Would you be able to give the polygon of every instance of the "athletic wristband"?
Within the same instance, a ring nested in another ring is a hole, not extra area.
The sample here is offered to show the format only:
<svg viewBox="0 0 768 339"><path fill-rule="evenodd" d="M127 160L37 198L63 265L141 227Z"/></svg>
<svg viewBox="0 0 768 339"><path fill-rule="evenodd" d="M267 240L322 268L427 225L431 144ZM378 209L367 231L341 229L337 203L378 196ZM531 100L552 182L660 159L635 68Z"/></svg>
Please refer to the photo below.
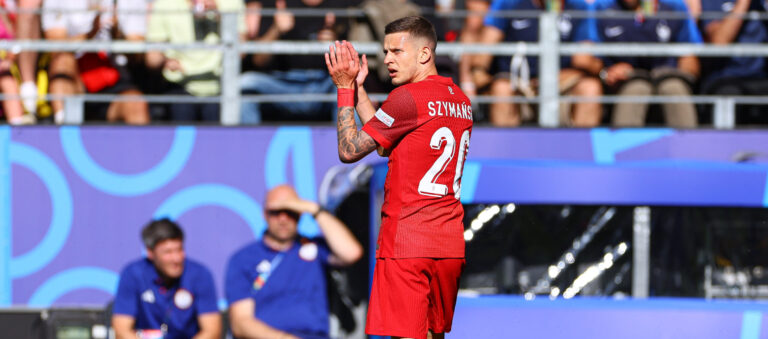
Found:
<svg viewBox="0 0 768 339"><path fill-rule="evenodd" d="M337 99L338 107L353 107L356 105L354 104L355 90L353 89L337 89Z"/></svg>

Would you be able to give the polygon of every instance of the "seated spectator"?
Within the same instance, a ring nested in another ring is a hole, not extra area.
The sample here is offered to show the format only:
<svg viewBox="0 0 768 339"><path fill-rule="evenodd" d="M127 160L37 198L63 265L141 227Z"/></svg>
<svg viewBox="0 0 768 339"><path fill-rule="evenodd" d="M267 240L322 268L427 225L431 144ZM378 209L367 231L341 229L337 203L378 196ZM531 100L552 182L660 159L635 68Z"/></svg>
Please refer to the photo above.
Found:
<svg viewBox="0 0 768 339"><path fill-rule="evenodd" d="M768 74L766 70L767 65L765 57L724 57L702 59L704 74L701 89L704 94L733 96L740 95L765 95L768 91ZM738 43L764 44L768 42L768 30L762 20L746 20L742 17L750 11L765 13L765 3L760 1L740 0L703 0L702 6L705 11L712 12L720 11L726 13L722 18L715 20L709 19L702 22L703 32L708 42L719 45ZM751 106L741 107L737 106L737 122L766 122L765 111L761 106Z"/></svg>
<svg viewBox="0 0 768 339"><path fill-rule="evenodd" d="M478 43L481 41L484 17L489 10L490 2L486 0L465 0L466 10L469 12L465 19L464 25L459 38L461 43L469 44L470 43ZM472 97L477 96L477 86L472 79L471 70L471 65L474 55L465 54L461 56L459 64L459 70L460 86L462 90L467 96Z"/></svg>
<svg viewBox="0 0 768 339"><path fill-rule="evenodd" d="M326 70L324 59L315 55L280 55L254 54L245 60L246 69L252 69L242 75L240 83L243 94L327 94L335 93L335 87ZM261 16L253 12L249 21L254 25L258 22L258 28L252 27L248 30L254 32L255 40L264 42L281 40L304 41L330 41L346 38L339 33L346 31L331 11L324 16L313 16L301 17L298 21L290 11L312 9L335 9L347 7L349 2L344 0L249 0L249 8L277 9L277 13L271 17ZM244 102L241 109L242 115L241 122L248 124L257 124L264 120L301 120L332 121L336 115L336 107L334 103L312 102L298 100L293 102L267 103Z"/></svg>
<svg viewBox="0 0 768 339"><path fill-rule="evenodd" d="M523 95L530 98L535 97L538 85L538 58L520 54L513 57L497 57L492 60L491 55L480 55L474 58L472 72L475 83L482 87L490 84L490 94L498 96ZM498 16L499 11L545 11L542 2L538 0L494 0L485 19L481 42L490 44L506 41L539 41L539 26L537 18L523 17L512 18ZM558 89L560 93L577 96L598 97L603 93L598 79L588 75L581 70L573 68L569 58L562 58ZM598 102L580 102L572 105L560 105L560 121L567 126L591 127L599 124L601 117L601 108ZM532 114L530 106L495 101L490 108L490 122L497 126L519 126L524 117L529 118ZM588 38L594 24L593 19L573 19L563 14L558 25L561 41L574 41L576 34ZM564 10L585 10L592 6L583 0L570 0L564 2ZM582 34L578 31L587 32Z"/></svg>
<svg viewBox="0 0 768 339"><path fill-rule="evenodd" d="M21 52L18 57L18 66L21 80L20 93L22 100L24 110L32 117L36 115L39 104L38 99L38 89L35 83L37 60L37 51L29 50ZM17 30L16 34L19 40L37 40L41 38L40 25L40 16L36 11L40 9L42 0L18 0L18 5L20 10L15 21ZM6 9L14 10L6 7L11 5L14 1L3 1ZM27 117L28 122L32 119Z"/></svg>
<svg viewBox="0 0 768 339"><path fill-rule="evenodd" d="M167 219L153 221L143 228L141 237L148 256L128 264L121 273L117 292L115 297L111 322L117 339L150 338L182 338L217 339L221 337L222 323L218 308L213 278L209 270L202 265L186 258L183 246L184 234L177 224Z"/></svg>
<svg viewBox="0 0 768 339"><path fill-rule="evenodd" d="M244 8L242 0L156 0L152 6L146 39L151 42L190 43L197 42L218 43L220 39L220 12L240 12ZM211 96L220 95L220 77L222 70L222 52L214 50L186 50L148 51L146 55L147 66L153 69L161 69L166 80L174 85L165 94L178 95ZM190 104L185 103L170 105L170 119L176 121L195 121L218 122L220 113L219 103ZM239 16L238 31L244 37L246 31L244 18Z"/></svg>
<svg viewBox="0 0 768 339"><path fill-rule="evenodd" d="M0 51L0 91L3 95L12 96L19 96L19 87L12 73L12 69L14 66L15 56L8 51ZM25 114L20 100L11 98L7 98L3 100L2 109L8 123L13 125L32 124L36 121L33 114ZM14 33L12 19L8 12L4 12L0 14L0 40L7 40L13 39ZM0 8L6 10L10 10L3 1L0 1Z"/></svg>
<svg viewBox="0 0 768 339"><path fill-rule="evenodd" d="M137 95L142 94L131 81L123 63L112 55L103 52L95 53L74 54L70 52L53 53L49 69L50 81L50 93L54 95L73 95L85 92L102 94ZM109 40L113 38L112 31L115 26L114 5L113 0L100 0L98 8L93 8L89 0L72 0L70 1L45 1L42 6L45 13L42 17L42 24L45 38L51 40L61 40L80 41L88 39ZM146 102L140 100L116 101L110 103L86 103L85 120L102 120L113 121L122 120L129 124L147 124L149 120ZM53 100L54 120L60 124L64 117L64 100ZM131 30L122 24L118 28L122 30Z"/></svg>
<svg viewBox="0 0 768 339"><path fill-rule="evenodd" d="M631 57L619 56L603 58L605 68L600 72L601 77L611 93L626 96L646 96L655 95L678 96L690 96L700 70L699 61L695 55L676 57ZM598 42L651 42L702 43L702 38L692 18L676 20L645 17L639 0L609 0L598 3L598 8L607 11L636 11L635 19L600 17L598 21ZM667 125L678 128L692 128L699 125L694 104L689 102L662 103L663 111ZM615 103L612 124L618 127L644 126L648 105L644 102ZM659 0L658 11L688 13L685 3L681 0Z"/></svg>
<svg viewBox="0 0 768 339"><path fill-rule="evenodd" d="M342 266L354 263L362 256L362 247L343 223L329 212L321 208L317 203L301 199L291 186L283 185L271 189L266 196L264 215L267 221L267 229L262 238L237 251L229 260L226 276L226 296L229 303L230 322L233 335L238 338L293 338L316 339L329 337L329 312L325 276L326 265ZM302 213L312 213L326 239L307 239L299 236L297 232L298 221Z"/></svg>

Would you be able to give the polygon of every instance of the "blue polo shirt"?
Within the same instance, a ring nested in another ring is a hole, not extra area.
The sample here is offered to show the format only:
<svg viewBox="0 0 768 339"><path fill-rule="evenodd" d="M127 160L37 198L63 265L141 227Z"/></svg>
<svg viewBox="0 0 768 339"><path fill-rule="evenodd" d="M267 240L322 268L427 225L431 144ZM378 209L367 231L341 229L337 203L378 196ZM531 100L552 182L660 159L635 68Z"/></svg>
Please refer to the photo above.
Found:
<svg viewBox="0 0 768 339"><path fill-rule="evenodd" d="M765 69L765 58L759 57L733 57L729 58L718 58L713 63L703 70L708 71L705 76L705 83L712 83L720 79L729 77L748 78L764 78L768 76ZM744 20L740 29L733 43L764 43L768 42L768 30L764 22L760 20ZM706 12L719 12L730 13L733 9L735 4L735 0L702 0L702 10ZM755 11L763 13L767 10L763 1L751 1L749 11ZM702 27L705 27L709 24L717 20L702 20Z"/></svg>
<svg viewBox="0 0 768 339"><path fill-rule="evenodd" d="M693 18L688 15L687 19L666 19L638 17L634 19L601 17L597 20L598 32L598 42L653 42L702 43L702 38ZM677 57L645 57L623 56L602 57L607 66L622 62L626 62L636 68L648 70L663 66L672 67L677 67ZM683 0L658 0L658 12L678 12L689 13ZM619 0L597 1L596 9L606 11L626 11Z"/></svg>
<svg viewBox="0 0 768 339"><path fill-rule="evenodd" d="M226 276L226 297L229 304L251 297L255 303L255 317L273 327L305 339L328 338L329 324L329 315L325 275L325 270L330 253L326 244L320 240L298 239L290 249L284 252L275 251L259 240L237 251L229 260Z"/></svg>
<svg viewBox="0 0 768 339"><path fill-rule="evenodd" d="M499 17L494 14L499 11L545 11L530 0L494 0L491 4L489 11L484 20L484 25L496 27L504 33L504 42L515 42L519 41L530 42L539 41L539 26L538 19L534 17ZM560 42L574 42L586 40L596 41L596 24L594 18L573 18L565 12L559 17L557 25L560 33ZM576 0L565 0L563 6L565 11L593 11L592 1ZM494 72L508 72L510 68L511 57L496 57ZM528 56L527 60L529 65L531 77L537 77L538 69L538 57ZM561 62L561 68L570 67L570 57L562 57Z"/></svg>
<svg viewBox="0 0 768 339"><path fill-rule="evenodd" d="M173 286L164 286L162 281L152 262L145 258L131 263L124 268L120 277L117 294L114 301L113 313L128 315L134 317L136 330L147 329L160 330L162 324L166 324L168 331L165 338L191 338L199 331L198 316L207 313L218 312L216 296L213 278L210 272L203 266L195 261L185 260L183 274Z"/></svg>

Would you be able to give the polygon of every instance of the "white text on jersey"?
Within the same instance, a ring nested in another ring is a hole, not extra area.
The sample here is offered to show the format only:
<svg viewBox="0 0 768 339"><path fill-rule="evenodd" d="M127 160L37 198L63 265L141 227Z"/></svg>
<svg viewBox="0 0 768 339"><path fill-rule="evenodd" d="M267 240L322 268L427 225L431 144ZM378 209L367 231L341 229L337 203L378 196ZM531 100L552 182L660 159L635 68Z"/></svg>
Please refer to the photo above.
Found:
<svg viewBox="0 0 768 339"><path fill-rule="evenodd" d="M443 101L428 101L429 116L443 116L459 118L470 120L473 120L472 115L472 107L463 103L459 103Z"/></svg>

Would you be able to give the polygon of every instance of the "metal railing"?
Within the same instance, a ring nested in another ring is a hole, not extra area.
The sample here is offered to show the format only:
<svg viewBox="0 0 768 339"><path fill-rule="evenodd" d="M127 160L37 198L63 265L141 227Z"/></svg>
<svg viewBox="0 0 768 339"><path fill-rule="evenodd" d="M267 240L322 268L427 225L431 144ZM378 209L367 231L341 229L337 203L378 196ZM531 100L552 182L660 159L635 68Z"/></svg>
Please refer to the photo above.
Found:
<svg viewBox="0 0 768 339"><path fill-rule="evenodd" d="M723 56L730 57L737 56L768 57L768 44L743 44L721 45L673 43L603 43L597 44L560 42L557 22L558 12L530 12L530 16L539 15L539 42L500 43L495 45L451 43L441 42L436 49L436 54L450 56L456 59L465 54L487 54L508 56L520 54L539 56L539 72L540 92L538 97L529 99L518 97L479 96L472 100L481 104L502 101L539 103L539 125L545 127L556 127L560 125L558 107L560 102L598 101L602 103L631 102L661 103L682 101L713 105L713 123L716 128L733 128L735 124L735 104L768 105L768 98L744 96L704 96L696 95L688 97L654 96L640 97L604 96L597 98L562 96L557 92L560 56L583 53L601 56L669 56L695 55L708 57ZM108 51L115 53L142 53L148 51L175 49L182 50L216 50L222 52L221 95L209 97L163 96L142 96L146 101L153 102L219 102L221 106L221 125L235 125L240 123L240 103L245 102L267 102L296 101L296 95L241 95L239 86L240 56L245 53L312 55L320 56L328 51L329 43L312 41L276 41L270 42L240 41L237 27L239 12L221 12L220 43L168 43L113 41L58 41L36 40L0 40L0 49L18 52L26 50L83 52ZM84 101L136 100L137 97L121 98L115 95L95 95L88 94L65 97L67 112L65 122L82 123ZM355 47L363 54L378 55L381 49L379 42L354 42ZM301 100L332 102L336 100L335 96L330 95L302 95ZM353 16L361 16L357 11L344 9L337 11ZM372 96L378 100L383 100L387 94L376 93ZM749 19L763 19L764 15L750 15ZM574 16L583 16L585 12L573 12ZM457 11L458 15L465 15L470 12ZM521 13L501 13L507 16ZM592 13L598 17L602 13ZM666 13L656 13L662 17Z"/></svg>

